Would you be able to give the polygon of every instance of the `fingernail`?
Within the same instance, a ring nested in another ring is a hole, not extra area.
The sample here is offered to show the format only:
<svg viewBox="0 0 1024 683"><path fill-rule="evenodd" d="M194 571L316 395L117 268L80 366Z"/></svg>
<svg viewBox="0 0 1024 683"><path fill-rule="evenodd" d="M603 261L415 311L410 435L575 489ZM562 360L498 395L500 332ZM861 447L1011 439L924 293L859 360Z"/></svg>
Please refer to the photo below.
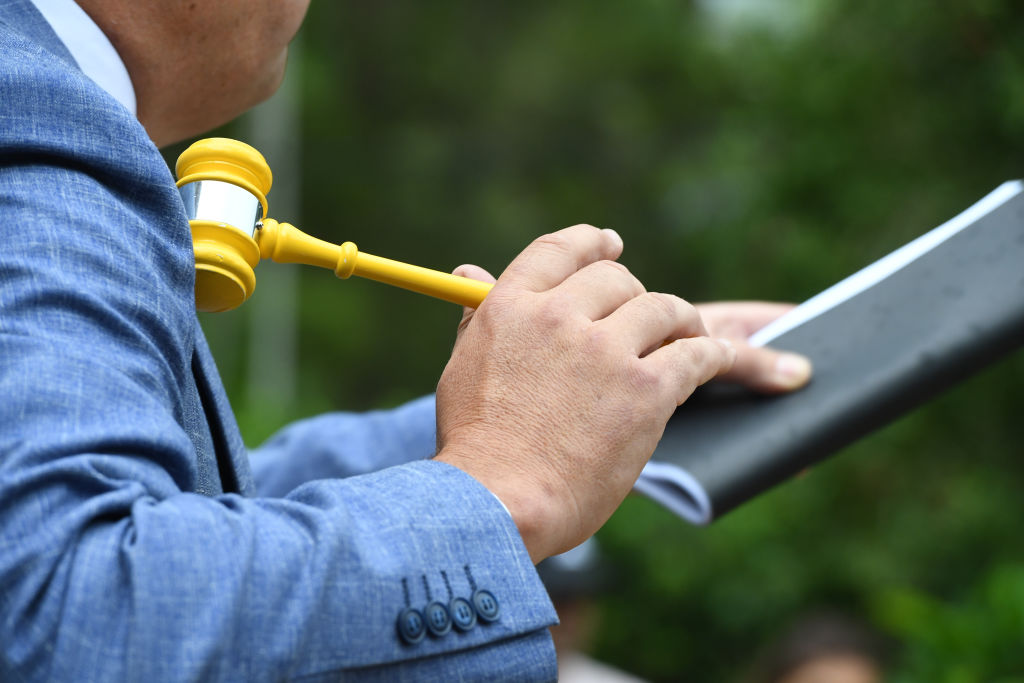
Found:
<svg viewBox="0 0 1024 683"><path fill-rule="evenodd" d="M623 248L623 241L621 237L615 230L606 228L602 231L611 238L617 244L618 248Z"/></svg>
<svg viewBox="0 0 1024 683"><path fill-rule="evenodd" d="M801 355L789 353L784 353L779 356L776 363L776 375L782 384L788 388L793 388L801 386L809 380L812 370L812 366L809 360Z"/></svg>

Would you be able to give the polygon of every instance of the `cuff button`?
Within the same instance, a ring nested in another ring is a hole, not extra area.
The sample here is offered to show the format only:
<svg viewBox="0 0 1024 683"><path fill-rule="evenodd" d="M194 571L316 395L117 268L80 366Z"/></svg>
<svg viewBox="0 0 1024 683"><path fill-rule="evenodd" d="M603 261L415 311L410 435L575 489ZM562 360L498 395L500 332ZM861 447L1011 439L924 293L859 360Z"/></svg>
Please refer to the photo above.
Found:
<svg viewBox="0 0 1024 683"><path fill-rule="evenodd" d="M443 636L450 632L452 627L452 620L446 607L438 602L432 602L426 608L424 614L427 628L431 634L438 637Z"/></svg>
<svg viewBox="0 0 1024 683"><path fill-rule="evenodd" d="M498 619L500 612L500 607L497 600L490 591L479 589L472 594L472 602L481 621L488 622L492 622Z"/></svg>
<svg viewBox="0 0 1024 683"><path fill-rule="evenodd" d="M398 617L397 625L400 636L402 640L409 644L416 644L424 639L426 631L426 627L423 616L418 610L411 608L405 608Z"/></svg>
<svg viewBox="0 0 1024 683"><path fill-rule="evenodd" d="M449 611L455 628L463 632L468 631L477 625L477 614L470 602L464 598L460 597L456 597L451 602L449 606Z"/></svg>

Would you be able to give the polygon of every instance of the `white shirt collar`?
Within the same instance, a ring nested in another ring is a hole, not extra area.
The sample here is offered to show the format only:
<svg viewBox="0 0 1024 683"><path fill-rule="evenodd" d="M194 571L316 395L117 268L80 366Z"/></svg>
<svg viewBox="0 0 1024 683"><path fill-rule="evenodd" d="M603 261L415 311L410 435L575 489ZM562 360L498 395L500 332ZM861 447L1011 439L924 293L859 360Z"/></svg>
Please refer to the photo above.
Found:
<svg viewBox="0 0 1024 683"><path fill-rule="evenodd" d="M83 73L125 106L132 114L136 115L136 101L135 92L125 65L107 37L85 12L72 0L31 0L74 58Z"/></svg>

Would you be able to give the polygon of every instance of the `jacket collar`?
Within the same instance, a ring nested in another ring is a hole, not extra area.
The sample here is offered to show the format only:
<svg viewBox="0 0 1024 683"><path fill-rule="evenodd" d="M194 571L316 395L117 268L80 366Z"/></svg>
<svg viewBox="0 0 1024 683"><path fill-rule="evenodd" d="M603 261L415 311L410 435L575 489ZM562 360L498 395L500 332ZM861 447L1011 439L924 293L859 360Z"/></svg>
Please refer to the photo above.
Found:
<svg viewBox="0 0 1024 683"><path fill-rule="evenodd" d="M77 62L46 20L30 0L0 0L0 23L5 24L13 30L72 66L78 68Z"/></svg>
<svg viewBox="0 0 1024 683"><path fill-rule="evenodd" d="M103 31L83 9L73 0L30 0L37 10L49 24L52 30L70 53L82 72L117 100L134 115L136 114L136 100L134 88L129 74L119 54Z"/></svg>

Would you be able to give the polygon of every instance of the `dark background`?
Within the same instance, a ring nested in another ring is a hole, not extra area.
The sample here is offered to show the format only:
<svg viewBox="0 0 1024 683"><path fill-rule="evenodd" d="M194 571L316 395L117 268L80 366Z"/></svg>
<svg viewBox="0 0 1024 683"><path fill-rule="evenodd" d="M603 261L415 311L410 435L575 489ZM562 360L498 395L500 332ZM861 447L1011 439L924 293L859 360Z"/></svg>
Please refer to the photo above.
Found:
<svg viewBox="0 0 1024 683"><path fill-rule="evenodd" d="M568 0L560 1L313 2L292 63L290 85L299 108L287 149L300 160L301 178L276 177L276 188L292 188L300 227L323 238L352 241L371 253L445 270L472 261L496 273L535 236L579 221L616 229L626 240L622 261L648 286L697 301L728 298L802 300L960 212L1004 180L1024 176L1024 5L1010 0L842 0L770 1ZM778 634L800 616L821 609L840 610L901 644L888 668L894 681L1011 681L1024 670L1024 598L1022 418L1024 357L1016 354L890 427L704 529L692 528L645 499L630 499L598 535L620 580L600 604L601 624L592 648L595 655L653 680L739 681ZM357 410L392 405L433 390L450 348L459 313L454 306L364 281L338 282L330 272L291 266L297 271L296 315L279 323L297 344L287 364L295 399L255 394L250 307L204 320L248 443L255 445L290 419L332 409ZM245 139L245 121L220 131Z"/></svg>

